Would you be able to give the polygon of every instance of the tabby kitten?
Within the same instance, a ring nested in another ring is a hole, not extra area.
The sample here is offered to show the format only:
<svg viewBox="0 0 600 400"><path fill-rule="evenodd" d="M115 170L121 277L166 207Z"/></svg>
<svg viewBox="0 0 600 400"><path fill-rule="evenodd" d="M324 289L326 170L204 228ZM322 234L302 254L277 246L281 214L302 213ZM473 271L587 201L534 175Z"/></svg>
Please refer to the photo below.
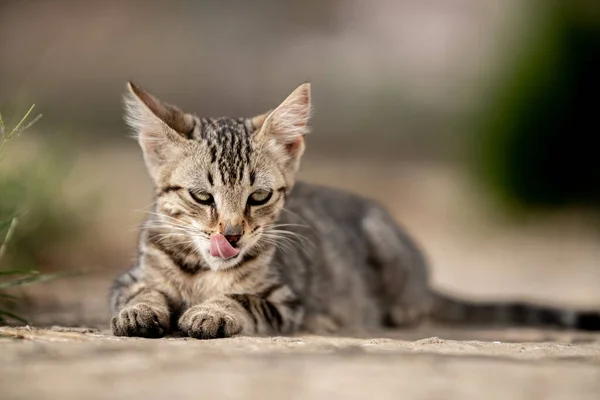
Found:
<svg viewBox="0 0 600 400"><path fill-rule="evenodd" d="M192 337L205 339L254 334L290 334L298 331L331 332L342 330L367 330L385 326L408 326L424 319L461 322L539 324L587 329L600 329L600 313L582 313L522 304L472 304L436 294L428 285L426 262L420 250L384 209L374 202L345 192L294 181L304 149L311 107L309 83L299 86L276 109L252 118L200 118L161 101L129 82L129 94L126 98L126 119L138 138L148 170L156 189L154 211L143 226L139 242L139 254L134 267L116 280L111 295L113 334L121 336L159 337L176 330Z"/></svg>

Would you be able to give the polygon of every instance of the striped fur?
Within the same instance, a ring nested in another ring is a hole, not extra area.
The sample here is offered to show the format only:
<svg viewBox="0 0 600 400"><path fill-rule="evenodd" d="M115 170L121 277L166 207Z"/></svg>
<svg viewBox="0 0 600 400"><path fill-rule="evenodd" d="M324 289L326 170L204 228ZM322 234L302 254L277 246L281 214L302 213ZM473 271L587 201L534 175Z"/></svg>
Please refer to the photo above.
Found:
<svg viewBox="0 0 600 400"><path fill-rule="evenodd" d="M127 101L127 119L142 147L145 161L156 188L156 199L153 211L141 229L138 258L134 266L115 281L111 296L113 315L111 325L115 335L157 337L178 330L192 337L205 339L238 335L290 334L299 331L323 332L369 330L387 326L410 326L426 319L456 323L543 325L568 328L600 330L600 314L596 312L583 313L526 304L473 304L436 293L429 287L426 260L416 244L379 205L370 200L340 191L294 181L303 151L310 109L310 85L302 85L272 111L250 119L218 118L199 118L160 101L131 83ZM242 234L238 244L240 254L228 261L209 254L209 236L223 232L227 226L237 226ZM267 204L250 206L248 198L256 189L272 192ZM212 204L198 204L197 193L212 195Z"/></svg>

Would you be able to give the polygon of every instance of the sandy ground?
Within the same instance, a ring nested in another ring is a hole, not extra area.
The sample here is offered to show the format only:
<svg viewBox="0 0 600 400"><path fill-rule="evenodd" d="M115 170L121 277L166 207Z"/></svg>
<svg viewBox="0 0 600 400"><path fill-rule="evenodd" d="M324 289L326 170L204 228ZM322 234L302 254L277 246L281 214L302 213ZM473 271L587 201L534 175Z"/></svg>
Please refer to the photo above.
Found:
<svg viewBox="0 0 600 400"><path fill-rule="evenodd" d="M204 341L182 338L171 338L156 340L116 338L94 330L0 328L0 399L137 399L160 398L193 399L215 398L230 399L449 399L597 399L600 392L600 335L579 335L551 332L544 335L534 331L482 331L474 334L490 339L504 337L508 339L529 338L529 342L465 340L457 341L433 337L412 341L385 338L373 339L317 337L259 338L249 337Z"/></svg>

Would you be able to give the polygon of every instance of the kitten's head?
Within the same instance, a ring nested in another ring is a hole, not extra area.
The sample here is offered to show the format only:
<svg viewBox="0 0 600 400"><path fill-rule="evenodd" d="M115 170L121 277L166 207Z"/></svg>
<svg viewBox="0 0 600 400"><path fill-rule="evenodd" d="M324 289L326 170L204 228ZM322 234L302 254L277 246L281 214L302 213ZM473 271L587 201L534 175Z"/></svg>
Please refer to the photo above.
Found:
<svg viewBox="0 0 600 400"><path fill-rule="evenodd" d="M270 240L265 233L281 211L287 195L292 188L304 148L304 136L308 131L307 125L310 115L310 84L306 83L298 87L274 110L252 118L200 118L161 101L139 87L128 83L129 94L125 98L126 120L134 131L142 149L147 168L157 190L156 209L156 222L170 230L170 239L190 245L212 269L228 268L238 264L250 250Z"/></svg>

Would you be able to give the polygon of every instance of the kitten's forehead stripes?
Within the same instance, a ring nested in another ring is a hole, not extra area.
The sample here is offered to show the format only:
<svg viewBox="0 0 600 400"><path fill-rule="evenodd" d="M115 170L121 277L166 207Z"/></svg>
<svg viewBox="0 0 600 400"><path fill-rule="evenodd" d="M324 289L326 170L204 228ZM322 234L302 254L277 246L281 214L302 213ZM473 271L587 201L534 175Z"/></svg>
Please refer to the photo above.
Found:
<svg viewBox="0 0 600 400"><path fill-rule="evenodd" d="M200 128L195 133L194 138L197 140L202 140L207 144L210 153L211 163L215 165L222 182L227 185L232 186L240 183L243 178L246 174L246 170L251 158L252 145L251 144L251 136L253 132L243 118L204 118L200 119ZM213 184L213 176L209 174L208 178L209 183Z"/></svg>

